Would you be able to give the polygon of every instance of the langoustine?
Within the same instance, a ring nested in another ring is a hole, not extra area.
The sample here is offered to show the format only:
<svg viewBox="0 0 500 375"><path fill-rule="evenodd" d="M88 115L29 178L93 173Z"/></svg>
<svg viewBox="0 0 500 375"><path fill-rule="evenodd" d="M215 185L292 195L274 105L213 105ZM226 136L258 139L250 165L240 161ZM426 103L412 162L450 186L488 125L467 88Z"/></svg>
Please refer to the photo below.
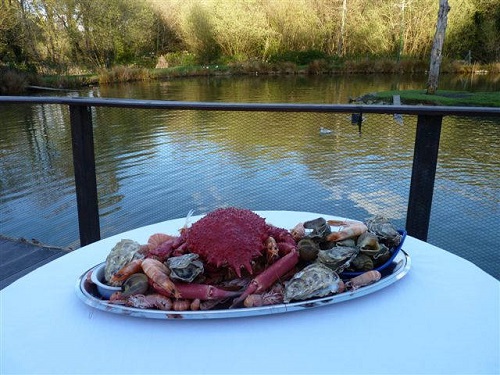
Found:
<svg viewBox="0 0 500 375"><path fill-rule="evenodd" d="M365 272L360 275L353 278L346 282L345 286L347 290L356 290L362 287L375 283L381 279L381 272L374 270L369 271Z"/></svg>

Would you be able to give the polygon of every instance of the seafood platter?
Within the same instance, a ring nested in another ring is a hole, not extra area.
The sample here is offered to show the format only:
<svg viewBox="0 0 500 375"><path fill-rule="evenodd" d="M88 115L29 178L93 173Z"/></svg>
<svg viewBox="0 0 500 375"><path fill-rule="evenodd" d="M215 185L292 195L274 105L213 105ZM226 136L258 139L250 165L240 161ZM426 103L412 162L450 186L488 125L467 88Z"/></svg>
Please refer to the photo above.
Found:
<svg viewBox="0 0 500 375"><path fill-rule="evenodd" d="M411 258L402 248L407 231L397 229L387 218L377 215L364 221L328 220L321 217L299 223L290 229L281 228L270 223L253 211L234 207L215 209L189 226L189 214L185 224L176 234L152 233L145 245L130 239L122 239L109 252L105 261L89 269L77 279L76 292L82 301L99 310L137 317L159 319L201 319L242 317L289 312L343 302L375 292L392 284L408 273L411 265Z"/></svg>

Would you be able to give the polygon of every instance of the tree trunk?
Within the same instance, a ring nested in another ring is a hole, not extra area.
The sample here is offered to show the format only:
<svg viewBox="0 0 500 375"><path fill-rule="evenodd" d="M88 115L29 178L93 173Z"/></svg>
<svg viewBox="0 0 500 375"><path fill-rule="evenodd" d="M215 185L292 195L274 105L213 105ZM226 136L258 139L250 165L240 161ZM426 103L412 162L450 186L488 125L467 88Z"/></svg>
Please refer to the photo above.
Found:
<svg viewBox="0 0 500 375"><path fill-rule="evenodd" d="M341 23L341 28L338 45L337 50L338 57L339 56L343 56L344 43L345 31L346 16L347 10L347 0L343 0L342 12Z"/></svg>
<svg viewBox="0 0 500 375"><path fill-rule="evenodd" d="M431 54L429 73L427 87L427 94L435 94L438 84L440 66L442 59L442 52L447 24L447 17L450 7L448 4L448 0L440 0L440 4L438 13L438 17L434 39Z"/></svg>

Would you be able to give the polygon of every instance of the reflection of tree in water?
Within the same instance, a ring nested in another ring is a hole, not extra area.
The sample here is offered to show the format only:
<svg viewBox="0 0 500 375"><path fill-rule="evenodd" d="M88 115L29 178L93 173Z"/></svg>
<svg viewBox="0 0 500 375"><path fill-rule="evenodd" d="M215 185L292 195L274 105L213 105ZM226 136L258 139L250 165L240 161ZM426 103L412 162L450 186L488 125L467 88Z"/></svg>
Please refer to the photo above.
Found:
<svg viewBox="0 0 500 375"><path fill-rule="evenodd" d="M17 193L23 188L30 189L29 198L33 205L37 206L44 210L48 209L61 198L69 194L66 188L73 175L72 166L71 145L69 136L70 131L66 125L67 115L60 106L54 105L33 106L25 105L22 111L19 106L11 111L2 111L2 117L6 125L13 124L12 128L4 128L2 132L2 149L15 149L15 152L6 152L0 160L2 177L2 195ZM24 128L20 132L16 125L20 125Z"/></svg>

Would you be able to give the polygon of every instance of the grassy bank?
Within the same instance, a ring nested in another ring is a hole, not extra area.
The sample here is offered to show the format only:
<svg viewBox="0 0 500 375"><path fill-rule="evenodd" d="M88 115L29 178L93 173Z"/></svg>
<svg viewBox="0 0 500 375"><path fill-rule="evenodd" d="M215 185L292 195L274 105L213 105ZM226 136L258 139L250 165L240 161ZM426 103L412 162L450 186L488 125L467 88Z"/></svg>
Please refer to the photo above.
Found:
<svg viewBox="0 0 500 375"><path fill-rule="evenodd" d="M493 107L500 107L500 92L467 92L457 91L439 90L433 95L428 95L425 90L406 90L402 91L388 91L375 93L363 96L360 100L365 103L383 102L392 104L393 99L393 95L400 95L402 104L414 105L415 104L433 105L454 106L470 106Z"/></svg>

